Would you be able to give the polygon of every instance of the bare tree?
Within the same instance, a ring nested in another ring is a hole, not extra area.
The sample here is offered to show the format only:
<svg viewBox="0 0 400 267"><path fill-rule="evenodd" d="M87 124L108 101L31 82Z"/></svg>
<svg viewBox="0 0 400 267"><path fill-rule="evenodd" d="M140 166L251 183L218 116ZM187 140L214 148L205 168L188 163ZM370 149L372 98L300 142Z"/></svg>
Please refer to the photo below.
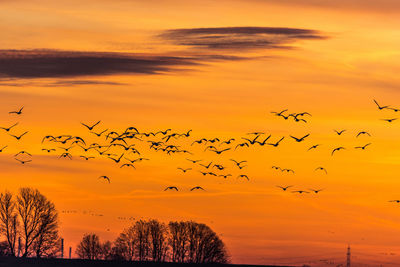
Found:
<svg viewBox="0 0 400 267"><path fill-rule="evenodd" d="M113 253L117 258L120 258L128 261L132 261L135 259L136 237L135 232L135 228L132 226L123 231L114 242Z"/></svg>
<svg viewBox="0 0 400 267"><path fill-rule="evenodd" d="M185 222L186 227L188 236L188 249L187 262L194 263L228 263L228 257L226 249L224 244L217 234L206 225L190 221L191 222Z"/></svg>
<svg viewBox="0 0 400 267"><path fill-rule="evenodd" d="M147 224L149 236L149 242L150 240L149 247L151 260L159 262L164 261L165 261L166 254L168 249L167 236L167 228L165 224L153 219L146 222Z"/></svg>
<svg viewBox="0 0 400 267"><path fill-rule="evenodd" d="M77 255L82 259L89 259L93 260L100 259L102 254L102 247L100 243L99 237L95 234L85 234L82 239L80 243L78 245L76 251Z"/></svg>
<svg viewBox="0 0 400 267"><path fill-rule="evenodd" d="M181 262L179 263L185 262L185 260L187 249L187 245L188 239L187 230L186 226L184 222L171 222L168 224L169 232L169 244L171 251L171 261L174 262Z"/></svg>
<svg viewBox="0 0 400 267"><path fill-rule="evenodd" d="M44 256L47 257L54 257L60 252L61 246L61 240L58 234L58 214L53 203L45 199L43 203L43 209L40 218L40 222L37 231L37 237L33 243L33 248L37 257L39 258Z"/></svg>
<svg viewBox="0 0 400 267"><path fill-rule="evenodd" d="M16 243L18 232L18 223L17 216L15 208L15 201L13 200L13 196L10 192L0 193L0 232L5 235L8 248L8 253L15 257L16 253Z"/></svg>
<svg viewBox="0 0 400 267"><path fill-rule="evenodd" d="M35 254L37 258L47 254L47 249L51 249L54 241L58 239L58 222L57 220L58 216L53 203L52 203L36 189L28 188L21 188L18 196L17 197L17 208L21 223L21 234L24 241L24 248L22 257L27 257Z"/></svg>
<svg viewBox="0 0 400 267"><path fill-rule="evenodd" d="M142 220L135 222L134 226L134 231L136 238L136 250L137 258L139 261L143 261L148 260L149 252L149 230L146 221Z"/></svg>

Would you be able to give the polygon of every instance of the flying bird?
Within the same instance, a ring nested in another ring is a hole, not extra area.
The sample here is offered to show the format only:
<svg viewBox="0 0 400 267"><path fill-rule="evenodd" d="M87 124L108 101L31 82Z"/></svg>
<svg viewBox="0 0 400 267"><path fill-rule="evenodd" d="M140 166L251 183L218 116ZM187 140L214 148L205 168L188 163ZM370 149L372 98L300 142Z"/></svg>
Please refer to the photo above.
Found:
<svg viewBox="0 0 400 267"><path fill-rule="evenodd" d="M320 145L321 144L317 144L312 146L307 150L309 151L313 149L315 149L319 147Z"/></svg>
<svg viewBox="0 0 400 267"><path fill-rule="evenodd" d="M103 179L108 181L109 184L110 182L110 178L108 176L102 175L104 176L99 176L98 180L99 179Z"/></svg>
<svg viewBox="0 0 400 267"><path fill-rule="evenodd" d="M249 179L247 175L238 175L237 179L238 178L246 178L249 182Z"/></svg>
<svg viewBox="0 0 400 267"><path fill-rule="evenodd" d="M17 111L12 111L8 113L11 114L21 115L22 113L23 108L24 110L24 106L22 107Z"/></svg>
<svg viewBox="0 0 400 267"><path fill-rule="evenodd" d="M45 152L50 153L52 151L57 151L54 149L49 149L43 148L42 151L47 151Z"/></svg>
<svg viewBox="0 0 400 267"><path fill-rule="evenodd" d="M360 149L365 150L367 146L371 145L371 143L369 143L363 146L358 146L354 148L356 149Z"/></svg>
<svg viewBox="0 0 400 267"><path fill-rule="evenodd" d="M192 168L189 168L185 169L180 167L176 168L180 170L184 173L185 173L190 170L192 170Z"/></svg>
<svg viewBox="0 0 400 267"><path fill-rule="evenodd" d="M22 164L23 164L31 162L33 160L24 160L26 161L22 160L21 160L17 158L14 159L18 161Z"/></svg>
<svg viewBox="0 0 400 267"><path fill-rule="evenodd" d="M28 131L27 131L22 134L18 136L10 134L9 135L17 139L18 140L20 140L24 135L28 133Z"/></svg>
<svg viewBox="0 0 400 267"><path fill-rule="evenodd" d="M368 132L364 131L360 131L357 135L356 137L359 137L361 135L366 135L371 136Z"/></svg>
<svg viewBox="0 0 400 267"><path fill-rule="evenodd" d="M335 133L340 136L341 135L346 131L345 129L343 130L334 130Z"/></svg>
<svg viewBox="0 0 400 267"><path fill-rule="evenodd" d="M289 188L294 186L290 185L288 186L278 186L276 187L283 189L281 190L285 191Z"/></svg>
<svg viewBox="0 0 400 267"><path fill-rule="evenodd" d="M275 143L269 143L267 144L275 147L277 147L280 143L285 137L282 137L280 140Z"/></svg>
<svg viewBox="0 0 400 267"><path fill-rule="evenodd" d="M120 166L122 167L119 168L122 168L126 166L127 167L131 167L135 169L136 169L134 165L130 163L126 163Z"/></svg>
<svg viewBox="0 0 400 267"><path fill-rule="evenodd" d="M14 124L9 127L5 128L7 127L0 127L0 129L2 129L6 131L7 132L8 132L14 127L18 125L18 122Z"/></svg>
<svg viewBox="0 0 400 267"><path fill-rule="evenodd" d="M194 164L203 160L194 160L186 158L186 160L187 160L193 163Z"/></svg>
<svg viewBox="0 0 400 267"><path fill-rule="evenodd" d="M13 156L16 157L21 154L25 154L31 156L33 156L31 154L25 151L21 151L19 152Z"/></svg>
<svg viewBox="0 0 400 267"><path fill-rule="evenodd" d="M327 170L323 167L319 167L314 170L316 171L320 170L325 172L327 175Z"/></svg>
<svg viewBox="0 0 400 267"><path fill-rule="evenodd" d="M324 189L316 189L318 190L312 189L308 189L311 191L315 193L316 194L323 190Z"/></svg>
<svg viewBox="0 0 400 267"><path fill-rule="evenodd" d="M79 156L87 161L90 159L94 159L95 157L90 156L90 157L85 156L81 155L82 156Z"/></svg>
<svg viewBox="0 0 400 267"><path fill-rule="evenodd" d="M163 190L165 191L170 190L174 190L179 191L177 187L173 186L168 186L170 187L167 187Z"/></svg>
<svg viewBox="0 0 400 267"><path fill-rule="evenodd" d="M380 106L376 100L375 99L373 100L377 106L379 110L387 109L390 107L388 106Z"/></svg>
<svg viewBox="0 0 400 267"><path fill-rule="evenodd" d="M344 147L336 147L338 148L334 148L331 154L333 156L336 151L339 151L345 149Z"/></svg>
<svg viewBox="0 0 400 267"><path fill-rule="evenodd" d="M390 119L383 119L381 120L386 121L390 123L398 119L399 118L392 118Z"/></svg>
<svg viewBox="0 0 400 267"><path fill-rule="evenodd" d="M301 194L306 193L310 193L310 192L302 190L298 190L296 191L292 191L292 193L297 193Z"/></svg>
<svg viewBox="0 0 400 267"><path fill-rule="evenodd" d="M308 134L300 138L297 138L291 135L289 136L292 138L297 142L301 142L305 140L305 138L306 138L311 134Z"/></svg>
<svg viewBox="0 0 400 267"><path fill-rule="evenodd" d="M97 122L91 126L86 125L88 124L82 123L81 124L87 128L88 128L89 131L92 131L94 127L98 125L101 121L99 121Z"/></svg>
<svg viewBox="0 0 400 267"><path fill-rule="evenodd" d="M191 187L190 191L198 190L202 190L205 191L205 189L201 188L203 187L197 186L192 188Z"/></svg>

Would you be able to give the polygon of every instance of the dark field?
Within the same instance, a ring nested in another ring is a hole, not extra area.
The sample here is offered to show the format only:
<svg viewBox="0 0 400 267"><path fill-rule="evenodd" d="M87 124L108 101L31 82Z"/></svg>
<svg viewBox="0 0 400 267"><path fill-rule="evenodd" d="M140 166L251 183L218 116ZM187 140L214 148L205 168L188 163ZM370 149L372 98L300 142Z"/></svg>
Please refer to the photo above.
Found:
<svg viewBox="0 0 400 267"><path fill-rule="evenodd" d="M205 267L275 267L271 265L262 265L264 266L256 265L240 265L218 264L189 264L167 263L140 262L131 262L109 261L97 261L89 260L71 259L73 260L65 259L47 259L25 258L26 259L18 258L7 258L0 258L0 267L29 267L33 266L44 267L67 267L71 266L75 267L126 267L130 266L141 267L160 267L158 266L167 267L189 267L194 266L199 267L202 265ZM290 267L288 266L278 266L281 267Z"/></svg>

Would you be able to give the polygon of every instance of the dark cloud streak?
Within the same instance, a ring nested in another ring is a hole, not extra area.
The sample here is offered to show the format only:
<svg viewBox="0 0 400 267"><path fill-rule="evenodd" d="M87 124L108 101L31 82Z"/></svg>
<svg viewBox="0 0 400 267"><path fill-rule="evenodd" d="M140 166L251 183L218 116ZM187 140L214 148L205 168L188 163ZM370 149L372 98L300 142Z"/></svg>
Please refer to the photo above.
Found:
<svg viewBox="0 0 400 267"><path fill-rule="evenodd" d="M240 51L244 49L248 50L253 49L274 49L291 48L290 44L294 43L299 40L314 39L324 39L327 37L322 35L319 31L307 29L274 27L220 27L218 28L202 28L180 29L173 29L165 31L159 35L162 39L170 41L178 45L218 50L235 50Z"/></svg>

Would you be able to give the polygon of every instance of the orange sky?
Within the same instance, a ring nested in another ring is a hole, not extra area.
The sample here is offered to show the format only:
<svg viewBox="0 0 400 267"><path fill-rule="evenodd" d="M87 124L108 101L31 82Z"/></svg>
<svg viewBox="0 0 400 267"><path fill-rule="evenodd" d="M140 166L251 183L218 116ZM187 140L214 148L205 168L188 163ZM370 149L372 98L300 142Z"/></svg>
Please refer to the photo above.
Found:
<svg viewBox="0 0 400 267"><path fill-rule="evenodd" d="M316 267L321 259L332 259L336 263L344 263L347 244L351 244L355 261L373 264L399 262L400 207L387 201L398 197L400 163L399 122L387 123L379 119L399 116L394 111L378 111L372 100L397 107L400 96L398 35L400 4L396 1L337 1L333 4L320 4L314 0L293 1L183 1L173 0L125 1L52 1L0 0L0 78L0 126L7 126L19 121L14 133L30 132L19 143L0 130L0 146L8 144L9 148L0 154L2 189L16 190L21 186L36 187L55 202L60 212L61 232L67 246L74 246L85 232L96 232L104 239L113 240L130 222L117 217L157 218L163 221L176 220L194 220L206 223L223 236L234 263L284 264L312 262ZM191 147L189 140L176 142L195 152L194 158L218 162L229 167L234 176L226 179L204 176L195 171L183 174L175 168L191 166L184 156L168 156L150 151L142 145L137 145L150 160L137 164L137 170L122 169L110 160L99 158L88 162L78 159L81 150L72 150L73 160L58 159L57 154L43 154L41 140L47 134L77 134L95 143L104 141L87 132L80 122L90 123L102 119L98 129L114 129L120 131L129 126L135 126L144 131L170 128L180 133L193 128L192 141L202 137L239 138L251 131L265 131L274 140L287 136L279 147L255 147L230 151L220 156ZM111 70L109 63L99 63L94 72L87 73L93 66L78 66L66 77L65 70L53 74L40 63L22 73L21 66L27 66L25 52L4 50L34 50L33 54L41 60L44 53L59 60L61 50L69 56L74 51L80 51L78 58L97 52L100 58L108 57L103 52L112 52L113 56L151 59L173 57L185 60L165 67L153 62L156 73L139 73L143 66L133 68L120 63ZM263 44L257 48L248 43L264 36L224 35L227 39L245 41L244 47L209 47L188 35L183 38L159 36L172 29L216 28L218 27L281 27L311 30L317 38L269 36L281 49ZM269 111L285 109L291 112L307 111L313 114L306 125L274 117ZM319 195L299 195L282 192L274 186L292 184L298 189L325 188ZM239 173L230 162L230 158L249 161L247 169L242 171L250 177L249 183L235 178ZM32 164L21 165L12 158L20 149L34 153ZM272 164L293 169L295 174L282 174L271 169ZM303 143L295 143L288 135L302 136L309 133L310 137ZM25 105L24 114L18 117L7 112ZM163 192L164 187L172 185L182 188L181 192ZM112 184L101 183L97 177L105 174L112 178ZM329 152L338 145L348 148L332 157ZM189 187L202 185L206 192L188 192ZM363 152L352 148L370 142L371 146ZM354 137L361 129L370 132L372 136ZM313 170L322 165L328 170L328 176ZM332 129L348 129L343 136L337 136ZM322 144L318 150L307 152L308 146ZM20 60L4 61L7 53ZM82 211L91 211L103 217L85 215ZM62 210L77 210L78 214L64 214ZM179 43L193 41L190 45Z"/></svg>

